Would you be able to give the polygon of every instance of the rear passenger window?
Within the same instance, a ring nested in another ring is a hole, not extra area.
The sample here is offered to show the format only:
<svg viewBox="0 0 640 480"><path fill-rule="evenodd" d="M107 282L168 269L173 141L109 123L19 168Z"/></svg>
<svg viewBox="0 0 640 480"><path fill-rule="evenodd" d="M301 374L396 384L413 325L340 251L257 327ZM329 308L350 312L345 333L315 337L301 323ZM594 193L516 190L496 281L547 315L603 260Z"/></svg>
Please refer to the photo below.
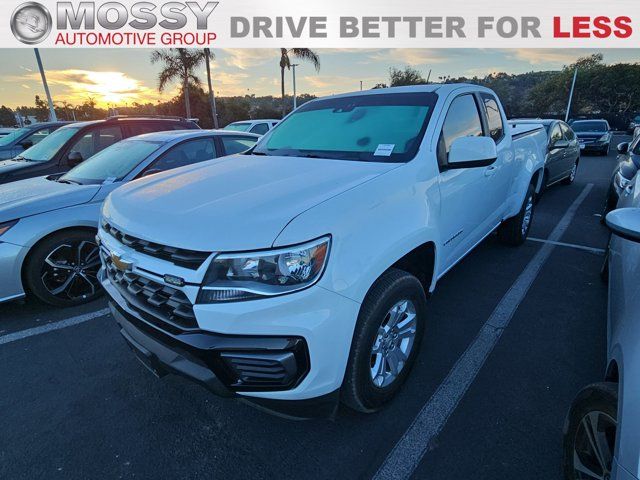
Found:
<svg viewBox="0 0 640 480"><path fill-rule="evenodd" d="M128 125L129 133L131 137L149 133L153 133L162 130L170 130L170 125L164 125L161 129L151 124L143 124L145 123L133 124L133 123Z"/></svg>
<svg viewBox="0 0 640 480"><path fill-rule="evenodd" d="M559 124L556 124L553 128L550 135L549 144L553 145L557 142L563 139L563 134L562 132Z"/></svg>
<svg viewBox="0 0 640 480"><path fill-rule="evenodd" d="M260 123L251 128L250 133L258 134L259 135L263 135L268 132L270 126L266 123Z"/></svg>
<svg viewBox="0 0 640 480"><path fill-rule="evenodd" d="M489 135L498 143L504 136L504 125L500 109L496 100L492 95L486 94L481 94L487 119L489 131Z"/></svg>
<svg viewBox="0 0 640 480"><path fill-rule="evenodd" d="M483 136L483 132L482 125L476 102L473 95L469 94L465 94L456 98L451 104L445 120L438 144L438 161L440 166L446 166L447 161L451 146L454 140L461 137L476 136Z"/></svg>
<svg viewBox="0 0 640 480"><path fill-rule="evenodd" d="M565 124L560 124L565 138L566 140L571 141L575 139L575 134L571 128Z"/></svg>
<svg viewBox="0 0 640 480"><path fill-rule="evenodd" d="M226 155L231 155L243 152L249 149L254 146L257 141L257 138L227 136L225 135L220 137L222 141Z"/></svg>
<svg viewBox="0 0 640 480"><path fill-rule="evenodd" d="M216 158L217 156L212 138L203 138L184 142L172 148L166 152L147 169L149 170L159 170L164 171Z"/></svg>

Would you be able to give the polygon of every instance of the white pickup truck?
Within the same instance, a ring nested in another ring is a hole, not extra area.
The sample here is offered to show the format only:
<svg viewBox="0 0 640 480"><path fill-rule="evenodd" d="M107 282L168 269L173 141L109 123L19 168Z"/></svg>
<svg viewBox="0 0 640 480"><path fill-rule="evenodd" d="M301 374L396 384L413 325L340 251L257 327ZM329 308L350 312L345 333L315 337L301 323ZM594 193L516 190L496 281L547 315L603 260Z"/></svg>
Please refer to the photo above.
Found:
<svg viewBox="0 0 640 480"><path fill-rule="evenodd" d="M340 95L311 101L290 114L248 152L186 167L130 183L113 192L104 205L98 239L103 263L100 277L123 335L146 366L160 376L169 373L184 375L220 395L239 397L272 411L300 418L334 413L339 401L362 412L374 412L394 396L410 371L429 319L426 303L438 280L495 229L504 244L520 245L528 234L545 157L547 137L541 124L508 126L500 101L491 90L473 85L456 84L392 88Z"/></svg>

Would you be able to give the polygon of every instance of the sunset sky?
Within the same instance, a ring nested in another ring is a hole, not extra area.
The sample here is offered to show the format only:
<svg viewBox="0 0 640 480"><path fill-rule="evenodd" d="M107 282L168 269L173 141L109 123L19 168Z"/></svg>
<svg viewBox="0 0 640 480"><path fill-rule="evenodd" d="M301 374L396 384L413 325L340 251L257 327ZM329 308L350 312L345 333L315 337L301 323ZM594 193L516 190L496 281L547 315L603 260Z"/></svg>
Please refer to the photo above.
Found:
<svg viewBox="0 0 640 480"><path fill-rule="evenodd" d="M460 76L479 76L498 71L517 73L535 70L556 70L580 57L596 52L592 50L460 50L442 49L334 50L318 50L322 64L320 74L304 62L297 70L297 92L323 95L358 90L362 80L365 89L387 80L389 66L401 67L410 65L422 71L425 79L430 69L432 81L443 75ZM149 63L150 50L134 49L73 49L53 49L41 51L54 100L80 103L92 96L100 106L121 106L135 102L166 100L176 94L177 86L173 85L161 95L157 90L157 76L160 66ZM223 96L248 94L263 95L279 95L279 51L274 49L238 49L234 50L215 50L216 58L213 65L214 87L217 94ZM35 95L43 92L34 54L31 49L1 49L0 54L0 103L11 107L33 104ZM640 62L640 49L634 50L606 50L602 52L607 63L628 62ZM287 92L291 93L291 73L287 73ZM204 67L198 75L206 82Z"/></svg>

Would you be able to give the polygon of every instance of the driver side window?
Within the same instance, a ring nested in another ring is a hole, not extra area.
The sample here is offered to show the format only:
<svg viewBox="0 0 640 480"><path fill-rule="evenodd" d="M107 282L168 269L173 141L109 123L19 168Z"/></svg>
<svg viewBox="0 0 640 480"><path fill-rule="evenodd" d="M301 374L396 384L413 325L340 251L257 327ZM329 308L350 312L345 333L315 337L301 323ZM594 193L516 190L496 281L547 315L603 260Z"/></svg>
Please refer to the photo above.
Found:
<svg viewBox="0 0 640 480"><path fill-rule="evenodd" d="M437 152L438 162L440 167L446 167L448 158L452 143L458 138L472 136L483 137L483 131L482 124L477 104L475 98L472 94L465 94L454 99L450 106L439 138Z"/></svg>

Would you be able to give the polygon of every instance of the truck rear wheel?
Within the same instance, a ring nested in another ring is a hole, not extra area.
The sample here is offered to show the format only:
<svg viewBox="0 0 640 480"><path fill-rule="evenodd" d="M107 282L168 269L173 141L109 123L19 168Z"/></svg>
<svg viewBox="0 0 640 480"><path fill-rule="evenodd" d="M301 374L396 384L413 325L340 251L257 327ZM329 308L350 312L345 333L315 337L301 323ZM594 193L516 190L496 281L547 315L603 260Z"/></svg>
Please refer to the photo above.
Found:
<svg viewBox="0 0 640 480"><path fill-rule="evenodd" d="M525 242L528 235L533 217L535 201L535 193L534 186L530 184L520 211L517 215L504 221L498 229L498 238L502 243L513 246L518 246Z"/></svg>
<svg viewBox="0 0 640 480"><path fill-rule="evenodd" d="M377 280L368 293L362 305L357 322L342 390L342 401L351 408L359 412L370 413L376 411L393 398L404 382L416 358L426 322L426 296L420 281L413 275L398 269L390 269Z"/></svg>

